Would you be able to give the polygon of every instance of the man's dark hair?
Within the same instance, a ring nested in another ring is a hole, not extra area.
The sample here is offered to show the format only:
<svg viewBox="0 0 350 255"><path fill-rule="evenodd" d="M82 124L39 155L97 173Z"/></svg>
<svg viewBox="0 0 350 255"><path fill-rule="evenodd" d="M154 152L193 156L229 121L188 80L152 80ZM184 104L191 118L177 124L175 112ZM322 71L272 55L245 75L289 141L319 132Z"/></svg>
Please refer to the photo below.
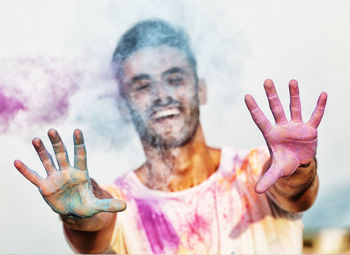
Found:
<svg viewBox="0 0 350 255"><path fill-rule="evenodd" d="M113 55L112 62L115 75L120 85L121 84L122 70L122 63L131 55L135 52L145 47L170 46L181 50L185 53L194 73L196 80L197 78L197 72L196 67L197 65L195 57L191 49L188 37L182 29L174 26L167 22L157 19L150 20L145 20L137 23L131 28L125 32L119 41Z"/></svg>

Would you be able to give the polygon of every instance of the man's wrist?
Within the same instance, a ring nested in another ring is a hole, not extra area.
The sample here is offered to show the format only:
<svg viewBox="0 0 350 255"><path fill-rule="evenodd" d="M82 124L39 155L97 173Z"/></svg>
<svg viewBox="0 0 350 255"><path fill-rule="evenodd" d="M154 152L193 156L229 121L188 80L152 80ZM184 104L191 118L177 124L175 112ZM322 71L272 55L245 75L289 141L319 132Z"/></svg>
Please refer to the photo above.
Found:
<svg viewBox="0 0 350 255"><path fill-rule="evenodd" d="M90 217L82 217L74 215L75 216L69 215L60 215L60 217L65 227L75 230L84 231L96 231L100 229L104 226L106 220L107 214L102 212L97 214Z"/></svg>
<svg viewBox="0 0 350 255"><path fill-rule="evenodd" d="M63 223L71 226L75 226L80 225L91 220L92 216L93 218L94 216L95 215L87 217L75 215L76 214L67 214L65 215L60 215L60 217Z"/></svg>
<svg viewBox="0 0 350 255"><path fill-rule="evenodd" d="M277 192L281 195L287 196L287 197L296 195L301 193L308 189L314 181L317 174L317 162L315 158L309 162L305 164L301 164L291 176L281 178L275 183L274 187Z"/></svg>

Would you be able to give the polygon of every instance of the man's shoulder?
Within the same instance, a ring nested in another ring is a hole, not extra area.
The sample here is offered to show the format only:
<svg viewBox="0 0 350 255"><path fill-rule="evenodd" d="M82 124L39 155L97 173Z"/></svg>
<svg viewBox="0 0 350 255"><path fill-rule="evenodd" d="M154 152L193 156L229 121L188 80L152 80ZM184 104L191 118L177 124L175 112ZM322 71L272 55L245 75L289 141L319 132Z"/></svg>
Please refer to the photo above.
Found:
<svg viewBox="0 0 350 255"><path fill-rule="evenodd" d="M113 182L102 186L105 189L113 195L113 197L120 198L122 199L125 193L125 190L128 189L128 186L132 185L135 181L133 177L134 173L134 170L129 170L116 178Z"/></svg>
<svg viewBox="0 0 350 255"><path fill-rule="evenodd" d="M245 158L250 157L255 155L260 156L266 157L268 155L268 151L266 147L260 146L262 147L244 148L239 148L231 146L222 146L221 150L222 152L223 157L231 157L244 159Z"/></svg>
<svg viewBox="0 0 350 255"><path fill-rule="evenodd" d="M246 170L250 168L258 169L268 160L269 156L267 149L263 147L259 147L250 149L238 149L233 147L227 146L222 147L222 152L220 166L224 169L229 169L227 170L235 169Z"/></svg>

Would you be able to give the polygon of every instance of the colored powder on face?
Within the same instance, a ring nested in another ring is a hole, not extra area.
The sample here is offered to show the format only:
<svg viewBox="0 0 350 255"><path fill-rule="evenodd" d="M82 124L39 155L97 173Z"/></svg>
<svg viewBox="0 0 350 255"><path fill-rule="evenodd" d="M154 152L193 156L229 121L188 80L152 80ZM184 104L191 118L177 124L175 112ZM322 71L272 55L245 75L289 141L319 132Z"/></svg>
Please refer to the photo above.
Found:
<svg viewBox="0 0 350 255"><path fill-rule="evenodd" d="M157 254L161 253L168 252L174 253L178 248L179 244L179 238L170 222L166 217L161 211L156 201L155 202L139 199L135 199L137 204L139 214L148 239L150 243L153 252Z"/></svg>

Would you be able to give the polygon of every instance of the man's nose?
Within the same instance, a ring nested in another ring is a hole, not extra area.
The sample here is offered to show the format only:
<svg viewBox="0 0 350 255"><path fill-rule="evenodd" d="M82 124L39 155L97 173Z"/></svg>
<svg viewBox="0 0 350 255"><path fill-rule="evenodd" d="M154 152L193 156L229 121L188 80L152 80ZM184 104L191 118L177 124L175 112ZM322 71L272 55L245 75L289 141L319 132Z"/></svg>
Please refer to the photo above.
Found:
<svg viewBox="0 0 350 255"><path fill-rule="evenodd" d="M154 101L160 103L165 101L170 97L172 97L173 92L171 88L170 88L163 83L161 82L156 82L153 93Z"/></svg>

